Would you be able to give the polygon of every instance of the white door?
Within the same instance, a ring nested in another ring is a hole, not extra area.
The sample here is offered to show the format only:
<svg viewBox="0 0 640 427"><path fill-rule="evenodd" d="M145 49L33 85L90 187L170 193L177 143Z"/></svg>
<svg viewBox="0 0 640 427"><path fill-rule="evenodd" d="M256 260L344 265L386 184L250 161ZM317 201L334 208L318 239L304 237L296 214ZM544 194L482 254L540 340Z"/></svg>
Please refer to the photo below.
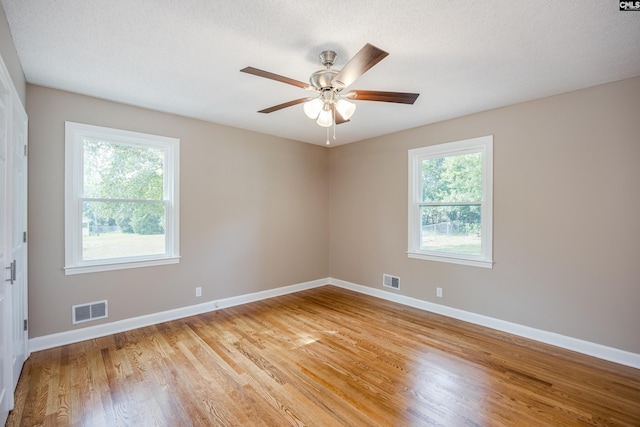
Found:
<svg viewBox="0 0 640 427"><path fill-rule="evenodd" d="M27 116L20 104L14 102L12 118L12 132L10 136L11 153L10 170L10 179L11 217L9 221L11 225L10 242L11 258L13 262L14 276L11 290L12 296L12 347L13 351L12 362L12 390L15 389L24 363L28 354L27 309L27 292L26 267L27 261L26 244L27 200L26 196L27 188L27 156Z"/></svg>
<svg viewBox="0 0 640 427"><path fill-rule="evenodd" d="M27 160L26 155L27 133L27 117L2 60L0 57L0 270L0 425L4 425L8 415L14 404L14 392L23 365L28 355L26 324L27 314L26 226L27 216Z"/></svg>
<svg viewBox="0 0 640 427"><path fill-rule="evenodd" d="M13 406L13 389L11 377L12 341L11 336L12 330L6 326L12 324L11 309L12 299L10 282L5 281L6 275L5 267L10 266L12 260L7 250L8 244L8 228L7 221L8 217L7 196L8 176L7 159L8 149L9 100L11 95L10 88L5 76L0 72L0 267L3 271L0 275L0 425L4 425L9 411Z"/></svg>

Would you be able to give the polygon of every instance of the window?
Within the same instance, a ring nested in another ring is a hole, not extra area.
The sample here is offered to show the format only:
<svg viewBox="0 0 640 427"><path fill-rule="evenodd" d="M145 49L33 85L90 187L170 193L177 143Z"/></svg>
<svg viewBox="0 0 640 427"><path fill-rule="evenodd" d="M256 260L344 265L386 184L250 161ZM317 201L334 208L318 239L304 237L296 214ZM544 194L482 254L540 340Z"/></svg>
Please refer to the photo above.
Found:
<svg viewBox="0 0 640 427"><path fill-rule="evenodd" d="M66 121L65 170L65 274L73 274L174 263L179 262L179 140L171 138L81 124Z"/></svg>
<svg viewBox="0 0 640 427"><path fill-rule="evenodd" d="M408 257L431 260L492 268L492 158L493 136L486 136L466 140L409 150L408 156L409 162Z"/></svg>

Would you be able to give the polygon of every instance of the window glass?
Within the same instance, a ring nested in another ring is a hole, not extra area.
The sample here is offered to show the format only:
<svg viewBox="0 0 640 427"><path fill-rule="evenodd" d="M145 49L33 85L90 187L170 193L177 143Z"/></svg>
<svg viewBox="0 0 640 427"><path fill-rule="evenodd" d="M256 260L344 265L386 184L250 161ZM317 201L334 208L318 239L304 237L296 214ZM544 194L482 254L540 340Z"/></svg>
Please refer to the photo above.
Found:
<svg viewBox="0 0 640 427"><path fill-rule="evenodd" d="M165 211L163 203L109 202L84 200L83 207L82 260L94 260L166 254L166 238L164 226Z"/></svg>
<svg viewBox="0 0 640 427"><path fill-rule="evenodd" d="M421 185L422 189L420 244L420 249L442 252L481 255L481 217L482 185L482 153L471 153L425 159L421 161L422 177Z"/></svg>

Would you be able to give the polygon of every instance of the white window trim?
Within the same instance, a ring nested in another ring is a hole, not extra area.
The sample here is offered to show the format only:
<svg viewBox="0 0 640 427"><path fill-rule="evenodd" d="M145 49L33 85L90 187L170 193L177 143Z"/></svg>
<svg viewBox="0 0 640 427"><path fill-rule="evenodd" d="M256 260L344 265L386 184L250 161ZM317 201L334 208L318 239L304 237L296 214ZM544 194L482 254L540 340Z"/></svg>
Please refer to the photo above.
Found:
<svg viewBox="0 0 640 427"><path fill-rule="evenodd" d="M179 164L180 139L147 134L65 121L65 274L68 275L153 266L178 263L180 258L179 251ZM90 137L146 147L162 148L167 151L165 173L166 173L164 193L166 197L165 202L172 207L166 210L165 237L166 254L98 260L83 261L81 257L82 243L82 219L81 196L83 177L83 141L84 137Z"/></svg>
<svg viewBox="0 0 640 427"><path fill-rule="evenodd" d="M408 257L418 259L444 262L488 268L493 268L493 254L492 233L493 215L492 211L493 203L493 135L475 138L408 150L409 189L408 200ZM482 242L481 253L479 256L462 254L448 254L420 249L420 215L419 211L420 193L421 161L426 158L441 157L482 151L483 166L482 171L482 183L483 181L481 212Z"/></svg>

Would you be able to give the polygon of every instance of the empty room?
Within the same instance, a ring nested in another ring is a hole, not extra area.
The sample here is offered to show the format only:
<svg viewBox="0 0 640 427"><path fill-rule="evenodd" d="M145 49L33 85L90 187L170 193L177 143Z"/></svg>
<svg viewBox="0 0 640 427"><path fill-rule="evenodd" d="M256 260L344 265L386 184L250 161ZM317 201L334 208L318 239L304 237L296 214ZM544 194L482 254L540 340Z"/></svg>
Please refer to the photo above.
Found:
<svg viewBox="0 0 640 427"><path fill-rule="evenodd" d="M640 426L640 2L600 0L445 2L431 0L338 2L157 0L0 0L0 250L4 277L0 284L0 426Z"/></svg>

